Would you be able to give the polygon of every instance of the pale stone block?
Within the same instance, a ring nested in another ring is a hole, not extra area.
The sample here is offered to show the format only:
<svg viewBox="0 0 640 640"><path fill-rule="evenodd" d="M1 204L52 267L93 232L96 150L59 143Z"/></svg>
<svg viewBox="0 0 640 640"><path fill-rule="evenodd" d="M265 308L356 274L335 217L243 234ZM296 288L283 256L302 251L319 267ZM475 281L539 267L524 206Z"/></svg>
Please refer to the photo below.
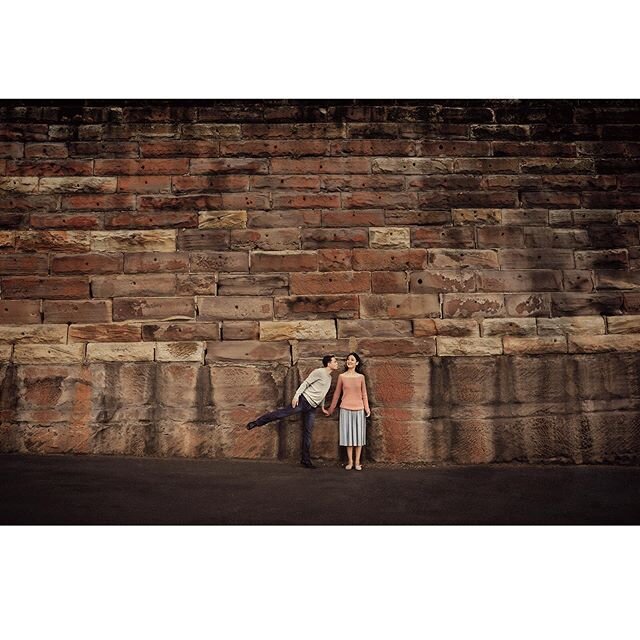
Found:
<svg viewBox="0 0 640 640"><path fill-rule="evenodd" d="M536 318L491 318L482 320L482 333L483 337L490 336L536 336Z"/></svg>
<svg viewBox="0 0 640 640"><path fill-rule="evenodd" d="M31 193L36 191L38 186L38 177L4 177L0 179L0 192L25 193Z"/></svg>
<svg viewBox="0 0 640 640"><path fill-rule="evenodd" d="M498 337L474 338L436 337L437 349L438 356L472 356L499 355L503 353L502 339Z"/></svg>
<svg viewBox="0 0 640 640"><path fill-rule="evenodd" d="M537 329L538 335L542 336L572 334L583 334L592 335L605 333L605 325L603 317L577 317L545 318L540 317L536 318Z"/></svg>
<svg viewBox="0 0 640 640"><path fill-rule="evenodd" d="M0 344L0 362L7 362L11 361L12 354L13 350L13 346L10 344Z"/></svg>
<svg viewBox="0 0 640 640"><path fill-rule="evenodd" d="M155 343L89 343L87 346L87 362L150 362L154 360Z"/></svg>
<svg viewBox="0 0 640 640"><path fill-rule="evenodd" d="M315 340L336 339L336 328L333 320L325 320L307 321L301 320L299 321L266 321L260 322L260 340L265 341L276 341L293 339L306 340Z"/></svg>
<svg viewBox="0 0 640 640"><path fill-rule="evenodd" d="M520 355L552 353L566 353L567 349L567 340L566 336L553 336L545 337L535 336L531 337L505 336L503 340L504 354Z"/></svg>
<svg viewBox="0 0 640 640"><path fill-rule="evenodd" d="M640 315L629 315L627 316L612 316L606 317L607 331L610 334L640 334ZM603 333L601 331L592 333Z"/></svg>
<svg viewBox="0 0 640 640"><path fill-rule="evenodd" d="M16 344L14 348L13 361L20 364L69 364L82 363L84 358L85 344L77 344L55 345L51 344L47 345L33 344Z"/></svg>
<svg viewBox="0 0 640 640"><path fill-rule="evenodd" d="M248 215L246 210L240 210L236 211L200 211L198 214L198 227L201 229L243 229L247 227L247 219Z"/></svg>
<svg viewBox="0 0 640 640"><path fill-rule="evenodd" d="M205 342L158 342L156 345L156 361L171 361L204 362Z"/></svg>
<svg viewBox="0 0 640 640"><path fill-rule="evenodd" d="M574 353L597 353L617 351L622 352L635 352L640 351L640 334L614 335L610 334L608 335L572 335L568 336L568 342L569 352Z"/></svg>
<svg viewBox="0 0 640 640"><path fill-rule="evenodd" d="M63 344L67 343L67 324L62 324L58 325L54 324L46 325L8 325L0 326L0 343L18 343Z"/></svg>
<svg viewBox="0 0 640 640"><path fill-rule="evenodd" d="M71 192L80 193L115 193L117 186L117 177L48 177L46 178L40 178L39 191L45 193L67 193Z"/></svg>
<svg viewBox="0 0 640 640"><path fill-rule="evenodd" d="M16 236L14 231L0 231L0 248L11 248L15 246L15 242Z"/></svg>
<svg viewBox="0 0 640 640"><path fill-rule="evenodd" d="M369 228L369 244L370 248L393 249L410 248L410 232L409 228L397 227L383 227L381 228Z"/></svg>
<svg viewBox="0 0 640 640"><path fill-rule="evenodd" d="M146 251L176 252L176 230L150 230L148 231L91 231L91 251L101 252L110 251L137 252Z"/></svg>

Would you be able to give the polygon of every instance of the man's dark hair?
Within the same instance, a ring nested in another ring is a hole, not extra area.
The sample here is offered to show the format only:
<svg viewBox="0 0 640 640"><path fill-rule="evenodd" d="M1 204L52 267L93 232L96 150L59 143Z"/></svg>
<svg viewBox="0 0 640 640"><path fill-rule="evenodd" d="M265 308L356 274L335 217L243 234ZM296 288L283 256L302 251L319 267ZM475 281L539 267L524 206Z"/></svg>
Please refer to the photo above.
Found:
<svg viewBox="0 0 640 640"><path fill-rule="evenodd" d="M336 355L330 354L329 355L325 355L322 359L323 366L326 367L335 356Z"/></svg>

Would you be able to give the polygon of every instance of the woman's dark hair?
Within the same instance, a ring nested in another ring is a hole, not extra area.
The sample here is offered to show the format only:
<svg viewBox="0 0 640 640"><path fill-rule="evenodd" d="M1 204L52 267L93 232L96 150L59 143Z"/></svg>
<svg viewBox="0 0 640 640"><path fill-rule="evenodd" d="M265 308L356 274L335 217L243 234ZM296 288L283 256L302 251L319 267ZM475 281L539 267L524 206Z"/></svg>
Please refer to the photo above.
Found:
<svg viewBox="0 0 640 640"><path fill-rule="evenodd" d="M357 373L361 373L362 360L360 356L355 352L352 352L347 355L347 359L349 356L353 356L356 360L357 364L356 365L355 370ZM348 369L345 363L345 370L349 370Z"/></svg>
<svg viewBox="0 0 640 640"><path fill-rule="evenodd" d="M322 359L323 366L326 367L331 361L335 356L332 354L328 354L330 355L325 355Z"/></svg>

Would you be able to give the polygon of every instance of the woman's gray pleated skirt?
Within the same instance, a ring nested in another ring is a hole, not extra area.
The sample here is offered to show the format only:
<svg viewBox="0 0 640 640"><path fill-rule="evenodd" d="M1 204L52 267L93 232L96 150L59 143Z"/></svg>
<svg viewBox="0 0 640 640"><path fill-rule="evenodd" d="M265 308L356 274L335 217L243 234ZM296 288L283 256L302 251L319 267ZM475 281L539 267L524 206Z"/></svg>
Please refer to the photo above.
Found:
<svg viewBox="0 0 640 640"><path fill-rule="evenodd" d="M339 422L340 442L340 446L359 446L366 445L366 422L364 410L350 410L341 408Z"/></svg>

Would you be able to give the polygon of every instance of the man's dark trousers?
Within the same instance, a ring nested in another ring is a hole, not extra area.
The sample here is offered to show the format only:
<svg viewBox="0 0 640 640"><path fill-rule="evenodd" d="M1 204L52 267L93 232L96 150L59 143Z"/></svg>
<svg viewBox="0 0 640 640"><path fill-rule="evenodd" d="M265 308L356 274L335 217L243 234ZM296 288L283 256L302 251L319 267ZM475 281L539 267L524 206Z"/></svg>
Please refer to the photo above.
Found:
<svg viewBox="0 0 640 640"><path fill-rule="evenodd" d="M302 455L301 459L303 463L311 463L310 455L311 439L317 407L312 406L302 393L299 397L298 405L295 408L290 405L276 410L261 416L254 421L257 425L261 426L273 421L285 418L297 413L303 413L304 423L302 446Z"/></svg>

